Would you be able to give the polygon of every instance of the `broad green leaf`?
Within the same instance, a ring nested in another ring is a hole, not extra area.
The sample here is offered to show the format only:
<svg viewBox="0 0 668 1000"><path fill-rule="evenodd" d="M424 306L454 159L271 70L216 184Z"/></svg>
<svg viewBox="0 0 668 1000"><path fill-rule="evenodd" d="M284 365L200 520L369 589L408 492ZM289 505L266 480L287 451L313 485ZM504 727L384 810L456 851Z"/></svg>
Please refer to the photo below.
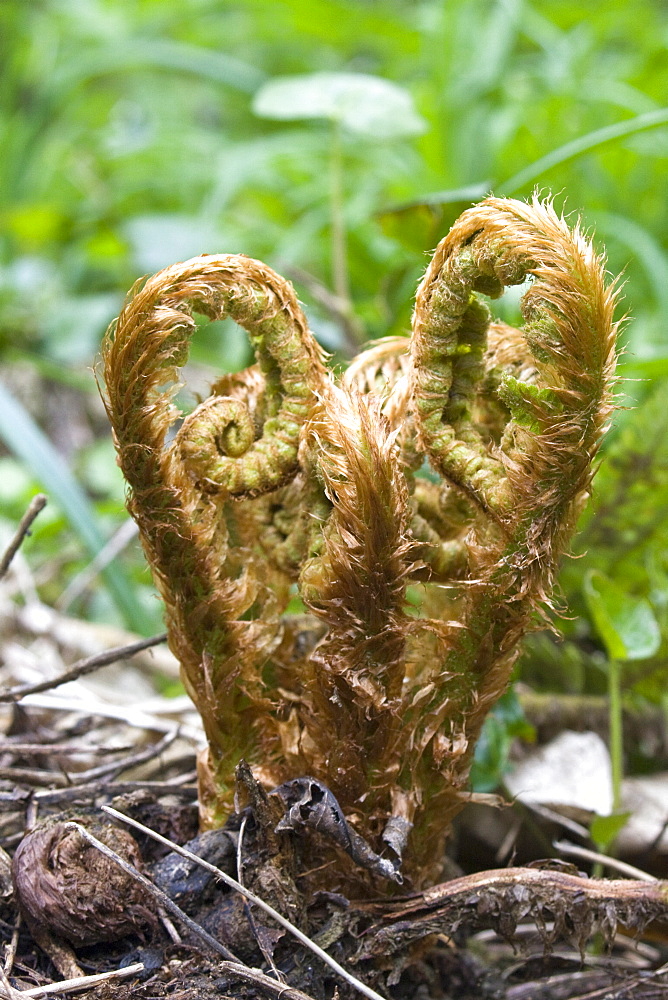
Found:
<svg viewBox="0 0 668 1000"><path fill-rule="evenodd" d="M154 272L176 261L182 261L204 253L218 253L225 245L225 241L214 221L208 218L184 213L136 215L126 220L121 229L130 245L135 265L140 272Z"/></svg>
<svg viewBox="0 0 668 1000"><path fill-rule="evenodd" d="M387 80L366 74L325 72L274 78L260 88L253 102L253 110L260 117L285 120L325 118L337 122L352 132L378 139L391 139L417 135L426 131L427 124L415 110L411 96L406 90Z"/></svg>
<svg viewBox="0 0 668 1000"><path fill-rule="evenodd" d="M631 814L628 811L623 813L613 813L607 816L595 816L589 827L590 836L593 841L600 850L605 850L616 838L627 822Z"/></svg>
<svg viewBox="0 0 668 1000"><path fill-rule="evenodd" d="M594 570L588 573L584 581L584 594L598 633L605 646L609 659L623 661L649 658L658 651L661 639L660 629L648 600L632 596L603 574Z"/></svg>
<svg viewBox="0 0 668 1000"><path fill-rule="evenodd" d="M422 252L432 248L439 239L446 234L461 213L475 202L485 197L489 190L489 186L485 182L447 191L431 193L407 203L382 210L378 215L384 232L412 249Z"/></svg>
<svg viewBox="0 0 668 1000"><path fill-rule="evenodd" d="M594 481L592 502L584 517L583 530L576 542L576 553L585 553L587 568L600 570L613 580L624 581L624 589L646 597L649 587L647 568L650 553L668 551L668 407L666 403L667 384L660 380L655 388L639 406L623 415L623 424L606 449L604 459ZM565 567L563 578L569 590L579 586L581 560ZM656 372L642 367L633 374L650 376ZM661 359L654 363L658 369L668 362Z"/></svg>

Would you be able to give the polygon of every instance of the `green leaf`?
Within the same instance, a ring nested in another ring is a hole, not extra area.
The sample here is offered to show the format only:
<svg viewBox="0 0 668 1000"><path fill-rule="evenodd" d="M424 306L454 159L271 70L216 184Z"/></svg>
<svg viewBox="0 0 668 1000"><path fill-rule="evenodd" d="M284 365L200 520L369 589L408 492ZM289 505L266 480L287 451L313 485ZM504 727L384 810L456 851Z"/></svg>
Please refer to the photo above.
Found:
<svg viewBox="0 0 668 1000"><path fill-rule="evenodd" d="M489 192L489 185L484 182L465 187L432 193L406 203L385 209L378 213L378 217L385 234L411 248L420 252L433 248L435 244L451 227L462 212Z"/></svg>
<svg viewBox="0 0 668 1000"><path fill-rule="evenodd" d="M654 655L659 649L661 638L659 625L647 600L630 595L601 572L593 570L586 575L584 582L584 594L597 631L605 646L609 659L618 661L644 659Z"/></svg>
<svg viewBox="0 0 668 1000"><path fill-rule="evenodd" d="M427 128L426 122L416 113L411 96L406 90L387 80L366 74L324 72L274 78L259 89L253 102L253 110L260 117L283 120L326 118L337 122L353 133L369 136L376 139L392 139L422 134Z"/></svg>
<svg viewBox="0 0 668 1000"><path fill-rule="evenodd" d="M154 272L178 260L184 260L203 253L216 253L226 243L213 219L185 213L153 213L134 216L127 219L121 227L131 249L134 263L140 272Z"/></svg>
<svg viewBox="0 0 668 1000"><path fill-rule="evenodd" d="M628 811L623 813L613 813L607 816L595 816L590 825L589 831L592 840L596 845L598 850L605 850L616 838L627 822L631 814Z"/></svg>
<svg viewBox="0 0 668 1000"><path fill-rule="evenodd" d="M490 792L498 787L509 768L509 753L512 742L515 737L528 741L535 740L535 729L527 720L514 688L512 688L501 697L485 720L481 735L476 745L474 759L471 770L471 785L476 792Z"/></svg>
<svg viewBox="0 0 668 1000"><path fill-rule="evenodd" d="M646 567L652 553L668 552L668 408L666 404L666 383L660 380L654 389L638 407L624 414L622 424L606 449L604 460L594 482L593 501L584 517L583 530L576 543L576 553L585 553L586 568L600 570L627 590L640 596L647 596L650 586ZM579 590L583 562L579 559L566 568L564 579L573 581L569 588ZM656 373L640 367L634 374L651 375ZM668 365L668 360L655 361L656 366Z"/></svg>
<svg viewBox="0 0 668 1000"><path fill-rule="evenodd" d="M46 492L59 506L91 557L95 557L106 541L99 528L94 510L64 461L18 400L0 382L0 437L6 445L30 470L35 479L42 484ZM115 604L121 613L128 628L139 634L144 634L145 620L134 598L132 585L119 563L111 563L101 571Z"/></svg>

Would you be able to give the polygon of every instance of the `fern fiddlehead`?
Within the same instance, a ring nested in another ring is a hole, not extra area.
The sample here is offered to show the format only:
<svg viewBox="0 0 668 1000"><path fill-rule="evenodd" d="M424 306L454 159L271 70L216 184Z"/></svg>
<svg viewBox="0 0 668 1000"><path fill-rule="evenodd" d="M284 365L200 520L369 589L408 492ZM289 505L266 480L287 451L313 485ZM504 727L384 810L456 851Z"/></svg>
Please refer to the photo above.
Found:
<svg viewBox="0 0 668 1000"><path fill-rule="evenodd" d="M486 713L508 684L519 640L548 601L556 569L589 486L593 459L610 414L615 351L614 292L605 282L602 263L577 228L572 231L549 205L491 198L464 213L438 248L417 293L412 337L381 341L362 354L338 382L327 371L290 286L264 265L243 257L202 257L164 270L136 291L104 343L108 409L130 494L129 503L166 606L170 643L181 662L184 681L202 715L210 749L200 777L206 824L219 820L229 805L232 768L243 755L268 784L307 772L330 787L367 837L377 837L386 822L416 823L412 861L428 879L450 819L463 806L472 751ZM223 376L168 443L167 433L177 416L169 384L185 361L196 310L211 319L229 315L248 330L258 363L240 375ZM288 623L282 643L280 615L296 582L303 601L320 623L318 645L303 646ZM479 295L498 297L506 286L526 281L522 331L494 322Z"/></svg>
<svg viewBox="0 0 668 1000"><path fill-rule="evenodd" d="M417 296L413 339L415 412L418 434L432 464L479 508L468 542L470 581L459 612L463 628L455 633L445 656L449 676L423 707L418 729L429 736L431 762L423 765L439 773L438 781L423 780L441 790L433 800L446 819L460 808L474 745L486 713L507 686L521 635L530 627L532 614L549 599L558 560L572 532L589 487L594 457L611 412L611 390L615 361L614 290L605 283L602 263L578 230L572 231L548 204L490 199L464 213L436 252ZM533 279L521 302L526 327L521 331L499 328L489 360L502 356L507 370L485 382L485 344L481 337L475 288L497 296L503 285L518 283ZM507 421L498 444L485 439L474 419L476 401L486 386L507 409ZM526 381L513 373L513 361L521 365Z"/></svg>
<svg viewBox="0 0 668 1000"><path fill-rule="evenodd" d="M310 411L324 373L321 355L290 285L260 262L240 256L205 256L165 269L137 288L107 336L103 348L106 401L122 469L130 488L128 507L138 523L146 555L165 603L170 645L181 664L183 681L203 718L210 749L208 765L214 773L214 813L229 799L227 790L238 750L252 751L254 724L263 699L256 665L277 640L279 608L256 568L253 552L231 553L227 526L234 521L234 506L271 491L297 474L300 427ZM178 370L187 361L189 341L196 328L194 310L213 320L229 315L249 332L263 380L254 371L245 383L237 378L234 395L210 397L185 419L172 444L166 438L180 412L171 403ZM264 421L259 437L255 434L253 409L262 386Z"/></svg>

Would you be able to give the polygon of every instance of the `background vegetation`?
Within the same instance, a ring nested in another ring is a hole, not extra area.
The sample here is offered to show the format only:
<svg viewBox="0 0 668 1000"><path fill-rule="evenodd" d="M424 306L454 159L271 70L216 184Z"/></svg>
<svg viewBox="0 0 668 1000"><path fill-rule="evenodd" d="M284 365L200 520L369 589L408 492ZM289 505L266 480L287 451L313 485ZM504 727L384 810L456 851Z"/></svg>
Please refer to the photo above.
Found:
<svg viewBox="0 0 668 1000"><path fill-rule="evenodd" d="M123 488L91 371L102 334L136 277L200 252L245 252L293 279L322 344L342 360L368 339L407 331L415 286L432 249L462 209L487 192L528 198L534 189L554 192L558 206L579 215L607 249L610 271L624 274L625 351L620 368L620 408L577 550L586 554L563 570L565 643L539 634L528 645L520 673L531 683L575 693L605 691L611 662L620 664L623 695L630 700L666 698L664 661L668 643L668 341L665 328L668 300L666 165L668 157L668 16L661 0L589 5L561 0L139 0L5 0L0 6L0 219L0 437L0 504L4 527L14 524L38 486L52 497L27 549L44 599L94 619L115 621L147 634L160 628L161 613L135 540L104 568L102 580L81 588L79 572L124 523ZM216 323L196 342L189 373L192 399L211 371L234 370L249 362L245 337L237 328ZM287 96L270 83L276 77L324 72L366 74L402 89L362 91L350 107L319 116L331 96L320 79ZM511 734L522 726L514 704L505 701L478 756L478 786L494 784ZM507 296L500 308L510 321L517 317L517 297Z"/></svg>

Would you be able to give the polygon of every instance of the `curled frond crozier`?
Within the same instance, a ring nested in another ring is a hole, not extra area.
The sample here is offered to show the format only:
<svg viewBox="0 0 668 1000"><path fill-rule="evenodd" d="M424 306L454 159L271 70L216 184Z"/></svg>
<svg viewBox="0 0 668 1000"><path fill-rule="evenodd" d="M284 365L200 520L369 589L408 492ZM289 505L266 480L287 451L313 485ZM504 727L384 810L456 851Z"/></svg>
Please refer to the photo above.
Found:
<svg viewBox="0 0 668 1000"><path fill-rule="evenodd" d="M298 474L299 434L324 377L322 358L291 286L266 266L249 258L230 255L201 257L166 268L135 289L103 345L106 406L112 424L121 468L130 487L127 506L138 524L147 558L165 603L170 645L181 664L183 680L202 716L210 746L210 764L221 787L220 800L229 803L228 783L239 751L251 751L257 717L264 709L259 668L279 639L280 588L275 593L237 525L246 502L275 490ZM212 395L187 416L171 442L168 435L181 415L172 401L180 368L187 362L190 339L196 331L195 312L213 320L229 316L248 331L258 362L244 377L229 378L217 386L229 395ZM243 543L230 548L229 529Z"/></svg>

